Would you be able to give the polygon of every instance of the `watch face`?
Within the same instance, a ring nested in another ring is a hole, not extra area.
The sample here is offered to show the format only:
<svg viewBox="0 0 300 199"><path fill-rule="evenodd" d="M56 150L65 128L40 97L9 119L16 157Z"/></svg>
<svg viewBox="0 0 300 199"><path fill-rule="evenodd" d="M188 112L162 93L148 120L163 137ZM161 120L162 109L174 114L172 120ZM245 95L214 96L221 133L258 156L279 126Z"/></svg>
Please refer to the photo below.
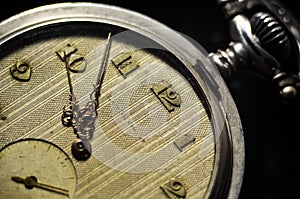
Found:
<svg viewBox="0 0 300 199"><path fill-rule="evenodd" d="M128 10L102 4L82 3L65 3L41 7L15 16L3 22L0 26L0 116L0 170L1 198L39 198L43 197L58 198L135 198L238 198L243 177L244 163L244 144L239 116L232 98L223 80L204 50L193 40L148 17Z"/></svg>
<svg viewBox="0 0 300 199"><path fill-rule="evenodd" d="M2 188L1 197L8 198L18 198L21 196L35 198L57 198L56 196L70 196L70 198L74 198L76 187L76 171L71 160L65 152L53 144L44 140L36 139L22 139L12 142L1 149L1 156L0 163L2 172L1 173L1 180L10 179L5 183L1 183ZM21 186L12 186L13 183L18 184L16 183L24 184ZM25 189L31 190L30 194L26 193ZM23 192L18 188L24 189ZM38 189L33 189L35 187Z"/></svg>

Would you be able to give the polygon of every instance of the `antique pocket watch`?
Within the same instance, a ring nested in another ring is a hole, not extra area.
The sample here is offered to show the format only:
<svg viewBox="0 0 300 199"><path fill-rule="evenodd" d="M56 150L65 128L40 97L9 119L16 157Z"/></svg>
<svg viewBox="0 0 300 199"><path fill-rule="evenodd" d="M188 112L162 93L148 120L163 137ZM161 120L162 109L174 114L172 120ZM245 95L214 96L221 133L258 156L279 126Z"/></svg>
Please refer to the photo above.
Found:
<svg viewBox="0 0 300 199"><path fill-rule="evenodd" d="M0 171L0 198L155 198L163 199L194 198L238 198L242 184L245 164L245 155L243 131L238 111L226 83L240 68L250 65L261 75L275 81L285 102L296 96L299 85L298 50L298 30L286 25L272 9L277 7L270 3L255 1L243 2L221 1L228 17L232 18L233 41L227 50L209 54L195 41L189 37L173 30L159 22L142 14L116 6L94 3L61 3L43 6L18 14L0 23ZM267 40L269 32L272 39Z"/></svg>

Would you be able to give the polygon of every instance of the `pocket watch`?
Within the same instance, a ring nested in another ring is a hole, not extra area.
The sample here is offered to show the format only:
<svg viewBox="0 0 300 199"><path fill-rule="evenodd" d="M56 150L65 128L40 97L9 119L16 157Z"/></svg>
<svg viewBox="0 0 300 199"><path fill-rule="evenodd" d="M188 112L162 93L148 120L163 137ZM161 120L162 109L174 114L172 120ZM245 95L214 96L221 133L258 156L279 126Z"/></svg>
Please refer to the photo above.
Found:
<svg viewBox="0 0 300 199"><path fill-rule="evenodd" d="M268 1L237 1L221 0L217 2L222 7L229 24L230 42L227 49L210 52L191 37L175 30L151 17L121 6L91 2L70 2L45 5L22 12L2 21L0 25L0 176L0 198L130 198L188 199L193 198L240 198L243 183L247 182L247 162L241 109L237 107L234 91L238 78L243 75L243 71L252 71L271 85L271 92L286 105L297 102L300 84L299 71L299 30L297 25L278 2Z"/></svg>

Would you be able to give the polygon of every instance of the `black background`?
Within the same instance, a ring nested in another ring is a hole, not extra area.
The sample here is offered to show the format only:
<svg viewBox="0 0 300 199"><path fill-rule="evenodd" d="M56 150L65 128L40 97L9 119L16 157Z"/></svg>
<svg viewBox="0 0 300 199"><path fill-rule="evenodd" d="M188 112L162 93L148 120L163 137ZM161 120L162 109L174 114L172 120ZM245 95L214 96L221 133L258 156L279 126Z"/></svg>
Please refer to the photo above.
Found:
<svg viewBox="0 0 300 199"><path fill-rule="evenodd" d="M291 105L286 105L282 104L275 92L268 82L257 77L250 73L243 73L230 87L240 113L245 134L246 162L244 180L240 196L241 199L259 199L296 198L298 195L298 176L299 172L297 162L300 142L297 138L300 132L299 127L300 119L299 115L300 107L300 100ZM228 32L228 21L223 17L223 13L214 0L198 1L158 1L145 0L141 1L125 1L107 0L98 2L120 6L126 8L140 12L151 17L184 34L189 36L198 42L209 52L214 52L219 48L224 49L227 45L229 41ZM0 19L1 21L13 15L31 8L47 4L59 2L52 0L29 0L19 1L12 0L3 2L0 7ZM289 10L297 17L299 17L297 10L296 1L288 0L283 2Z"/></svg>

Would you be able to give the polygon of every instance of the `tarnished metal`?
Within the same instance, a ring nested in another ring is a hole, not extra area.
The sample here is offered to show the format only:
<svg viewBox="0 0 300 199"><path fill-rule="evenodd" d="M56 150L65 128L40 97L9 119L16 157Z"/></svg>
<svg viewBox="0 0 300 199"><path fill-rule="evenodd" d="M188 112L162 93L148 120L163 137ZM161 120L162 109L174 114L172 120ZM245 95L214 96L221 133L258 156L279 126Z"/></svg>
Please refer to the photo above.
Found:
<svg viewBox="0 0 300 199"><path fill-rule="evenodd" d="M254 71L260 76L275 84L278 90L278 94L282 97L282 100L286 103L292 102L298 95L300 87L300 67L299 62L300 58L299 49L299 28L293 28L299 24L288 19L287 15L275 1L258 1L260 0L250 1L220 0L219 3L223 8L226 16L230 19L230 33L232 41L229 46L225 51L219 50L215 53L210 54L211 59L215 62L226 80L230 83L239 73L245 69Z"/></svg>

